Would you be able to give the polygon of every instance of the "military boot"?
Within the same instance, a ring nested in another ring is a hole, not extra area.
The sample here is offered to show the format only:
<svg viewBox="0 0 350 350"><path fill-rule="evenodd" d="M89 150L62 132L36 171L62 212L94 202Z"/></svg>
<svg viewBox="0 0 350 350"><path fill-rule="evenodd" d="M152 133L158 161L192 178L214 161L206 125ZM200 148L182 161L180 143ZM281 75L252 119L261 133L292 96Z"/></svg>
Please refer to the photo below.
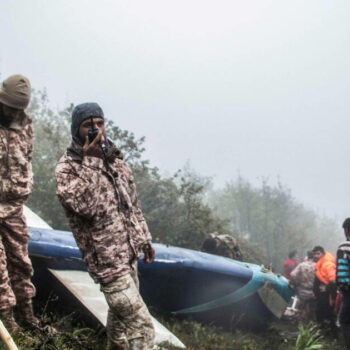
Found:
<svg viewBox="0 0 350 350"><path fill-rule="evenodd" d="M34 316L32 301L31 299L27 299L22 301L17 304L18 315L18 319L21 324L26 328L33 329L40 327L40 323L39 319Z"/></svg>
<svg viewBox="0 0 350 350"><path fill-rule="evenodd" d="M6 308L8 309L4 309L0 310L0 319L3 323L6 328L10 334L12 334L18 331L20 328L18 324L16 322L13 315L13 309L11 308Z"/></svg>

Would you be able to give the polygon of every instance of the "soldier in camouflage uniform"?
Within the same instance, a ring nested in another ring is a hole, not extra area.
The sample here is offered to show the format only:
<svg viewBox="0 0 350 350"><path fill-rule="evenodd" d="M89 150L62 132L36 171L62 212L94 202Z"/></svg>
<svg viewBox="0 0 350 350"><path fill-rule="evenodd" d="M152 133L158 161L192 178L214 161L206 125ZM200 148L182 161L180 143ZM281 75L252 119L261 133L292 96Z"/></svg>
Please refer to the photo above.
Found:
<svg viewBox="0 0 350 350"><path fill-rule="evenodd" d="M226 234L219 234L218 232L210 233L210 237L206 239L203 243L202 247L202 251L212 254L214 254L226 257L233 259L242 261L242 255L238 243L235 238L230 235Z"/></svg>
<svg viewBox="0 0 350 350"><path fill-rule="evenodd" d="M149 312L138 291L138 282L136 266L139 255L143 251L145 255L144 259L147 264L154 260L154 250L151 244L151 236L137 200L136 189L131 170L123 160L120 151L105 137L104 113L97 103L85 103L75 107L73 111L71 131L73 140L65 155L61 158L56 168L57 194L66 212L70 225L87 267L88 271L95 282L99 283L109 306L107 323L108 349L152 349L154 344L154 330ZM92 129L99 130L97 135L93 140Z"/></svg>
<svg viewBox="0 0 350 350"><path fill-rule="evenodd" d="M315 278L315 264L313 260L313 255L312 251L307 251L307 258L302 262L296 266L290 274L290 283L295 290L297 295L298 299L297 309L300 310L300 317L303 319L313 320L315 317L315 307L316 299L313 291L313 287Z"/></svg>
<svg viewBox="0 0 350 350"><path fill-rule="evenodd" d="M18 326L13 317L13 307L17 304L20 319L26 327L38 325L39 321L34 317L31 299L35 294L35 289L30 279L33 273L32 265L28 255L28 241L29 237L25 219L23 215L23 205L27 199L32 187L32 169L31 165L33 132L31 119L25 110L30 101L31 87L28 79L20 75L13 75L4 81L0 89L0 318L11 333L17 330Z"/></svg>

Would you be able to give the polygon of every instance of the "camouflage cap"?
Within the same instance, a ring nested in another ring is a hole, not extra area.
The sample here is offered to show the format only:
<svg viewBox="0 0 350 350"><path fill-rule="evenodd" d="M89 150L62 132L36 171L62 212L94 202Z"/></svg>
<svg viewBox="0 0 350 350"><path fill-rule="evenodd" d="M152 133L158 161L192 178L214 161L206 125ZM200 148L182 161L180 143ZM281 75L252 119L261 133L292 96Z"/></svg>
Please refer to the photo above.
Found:
<svg viewBox="0 0 350 350"><path fill-rule="evenodd" d="M28 105L30 101L31 95L31 87L29 79L20 74L16 74L11 76L4 80L0 88L0 102L7 106L18 109L25 109Z"/></svg>

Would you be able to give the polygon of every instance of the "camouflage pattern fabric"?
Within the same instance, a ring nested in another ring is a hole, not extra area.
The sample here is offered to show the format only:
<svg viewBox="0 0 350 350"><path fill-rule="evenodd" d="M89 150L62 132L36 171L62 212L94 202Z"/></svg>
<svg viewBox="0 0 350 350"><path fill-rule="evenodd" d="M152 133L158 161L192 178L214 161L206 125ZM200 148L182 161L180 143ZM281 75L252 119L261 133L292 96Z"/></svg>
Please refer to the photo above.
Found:
<svg viewBox="0 0 350 350"><path fill-rule="evenodd" d="M0 218L0 295L0 310L14 306L19 301L35 297L35 288L30 279L33 274L32 265L28 255L28 243L29 237L24 216L22 206L16 208L16 211L13 207L13 213L9 218Z"/></svg>
<svg viewBox="0 0 350 350"><path fill-rule="evenodd" d="M242 260L242 255L238 244L235 238L230 235L226 234L219 234L215 232L215 233L210 234L210 237L215 239L218 243L216 249L215 254L233 259Z"/></svg>
<svg viewBox="0 0 350 350"><path fill-rule="evenodd" d="M151 241L151 236L141 210L138 204L135 185L131 170L118 156L120 153L112 143L110 145L107 157L108 167L101 158L83 156L81 147L74 142L59 162L56 168L56 179L57 183L56 192L65 209L72 230L90 274L95 281L103 284L111 282L118 278L131 272L135 264L144 244Z"/></svg>
<svg viewBox="0 0 350 350"><path fill-rule="evenodd" d="M118 278L117 280L108 284L101 286L109 307L107 322L107 332L109 345L108 349L126 349L149 350L154 348L154 338L155 334L151 318L149 312L138 291L138 283L137 272L131 273Z"/></svg>
<svg viewBox="0 0 350 350"><path fill-rule="evenodd" d="M12 209L16 210L17 206L25 202L30 194L33 183L33 178L31 161L32 157L32 141L33 135L32 122L29 116L23 112L20 121L12 124L7 129L0 124L0 219L11 215Z"/></svg>
<svg viewBox="0 0 350 350"><path fill-rule="evenodd" d="M290 282L296 290L299 299L307 300L315 298L313 291L313 287L315 278L315 264L312 260L307 260L297 265L297 266L291 273Z"/></svg>
<svg viewBox="0 0 350 350"><path fill-rule="evenodd" d="M7 129L0 124L0 310L11 307L21 300L33 297L35 294L35 289L30 280L33 272L31 263L28 254L28 241L29 237L22 207L31 191L33 180L31 163L32 153L32 144L33 132L31 118L23 111L18 122L12 123Z"/></svg>
<svg viewBox="0 0 350 350"><path fill-rule="evenodd" d="M300 318L305 319L311 320L315 318L316 300L313 290L313 288L315 277L315 263L310 260L306 260L296 266L296 267L290 274L290 283L295 289L298 300L297 308L300 310Z"/></svg>

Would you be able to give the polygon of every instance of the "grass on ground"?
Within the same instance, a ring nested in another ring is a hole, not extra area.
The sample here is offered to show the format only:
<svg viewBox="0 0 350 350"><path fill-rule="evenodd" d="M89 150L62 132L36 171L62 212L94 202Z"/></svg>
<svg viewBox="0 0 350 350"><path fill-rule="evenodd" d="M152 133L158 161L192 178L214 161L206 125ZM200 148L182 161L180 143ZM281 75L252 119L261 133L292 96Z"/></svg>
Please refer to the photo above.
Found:
<svg viewBox="0 0 350 350"><path fill-rule="evenodd" d="M156 315L157 319L161 322L180 339L187 346L187 350L314 350L318 349L325 350L339 350L343 349L340 341L324 337L315 325L301 325L294 321L282 320L274 324L267 330L260 332L251 332L242 330L226 331L212 325L205 325L189 320L179 320L173 317ZM104 350L106 346L106 334L102 327L86 323L79 312L66 309L57 301L50 304L35 303L36 313L45 324L53 326L58 330L57 335L47 330L28 332L30 331L21 332L14 337L19 350ZM173 350L177 349L168 345L162 345L162 349ZM0 350L6 349L0 339Z"/></svg>

